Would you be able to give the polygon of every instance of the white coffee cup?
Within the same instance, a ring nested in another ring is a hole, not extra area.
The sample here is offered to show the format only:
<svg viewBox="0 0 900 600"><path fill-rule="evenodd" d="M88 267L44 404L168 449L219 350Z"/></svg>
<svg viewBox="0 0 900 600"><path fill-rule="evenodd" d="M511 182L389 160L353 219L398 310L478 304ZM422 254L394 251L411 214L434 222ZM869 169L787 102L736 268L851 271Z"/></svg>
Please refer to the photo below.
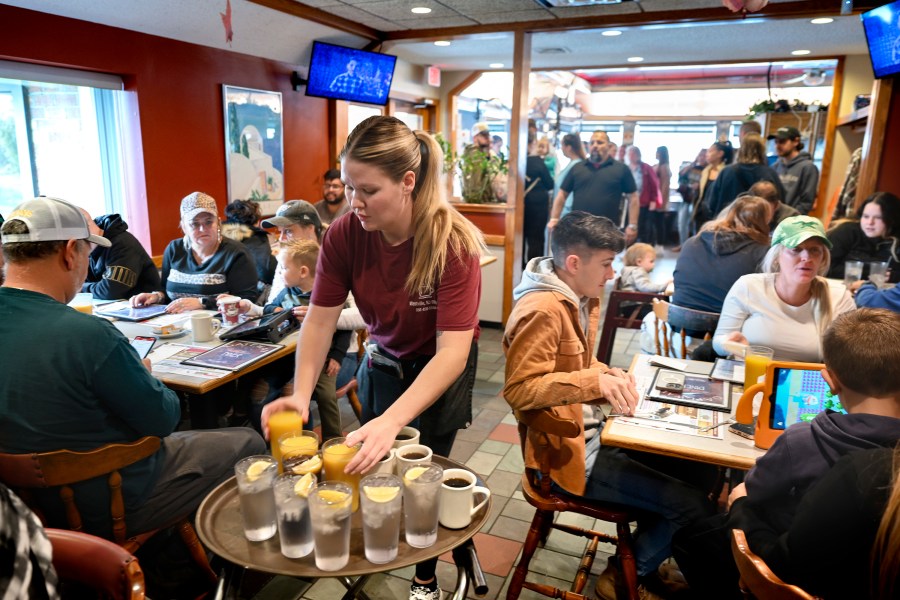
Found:
<svg viewBox="0 0 900 600"><path fill-rule="evenodd" d="M225 295L227 296L222 296L217 299L217 304L222 317L223 324L228 325L237 325L239 322L240 311L239 310L240 297L231 295Z"/></svg>
<svg viewBox="0 0 900 600"><path fill-rule="evenodd" d="M409 465L415 464L430 463L433 455L432 450L426 446L419 444L412 444L401 447L395 450L396 464L395 468L397 475L402 475L403 469Z"/></svg>
<svg viewBox="0 0 900 600"><path fill-rule="evenodd" d="M476 481L476 475L470 471L463 469L445 469L444 471L439 512L439 521L441 525L449 529L461 529L470 525L473 515L486 504L491 495L491 491L485 487L475 485ZM448 485L447 481L464 480L466 485L457 487ZM477 505L473 506L475 492L485 496Z"/></svg>
<svg viewBox="0 0 900 600"><path fill-rule="evenodd" d="M394 439L393 448L398 449L401 447L419 443L420 433L417 429L409 426L404 426L397 435L400 436L406 437L406 439Z"/></svg>
<svg viewBox="0 0 900 600"><path fill-rule="evenodd" d="M193 338L194 342L206 342L211 341L221 325L218 321L214 320L211 314L207 313L200 313L191 315L191 326L193 334Z"/></svg>
<svg viewBox="0 0 900 600"><path fill-rule="evenodd" d="M384 474L394 474L396 462L395 450L392 447L385 456L365 473L366 475L383 473Z"/></svg>

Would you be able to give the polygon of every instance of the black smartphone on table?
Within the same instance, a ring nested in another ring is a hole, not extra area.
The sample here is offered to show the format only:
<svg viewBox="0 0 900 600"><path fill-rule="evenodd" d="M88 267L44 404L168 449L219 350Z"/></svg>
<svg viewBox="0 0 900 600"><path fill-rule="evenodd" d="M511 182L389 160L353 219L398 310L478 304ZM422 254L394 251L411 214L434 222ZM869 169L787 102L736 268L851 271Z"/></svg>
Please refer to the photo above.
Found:
<svg viewBox="0 0 900 600"><path fill-rule="evenodd" d="M734 423L729 426L729 431L739 436L749 439L754 439L755 427L753 423L748 424L738 423Z"/></svg>
<svg viewBox="0 0 900 600"><path fill-rule="evenodd" d="M152 349L157 339L156 337L148 336L136 336L131 340L131 344L135 349L141 359L145 359Z"/></svg>

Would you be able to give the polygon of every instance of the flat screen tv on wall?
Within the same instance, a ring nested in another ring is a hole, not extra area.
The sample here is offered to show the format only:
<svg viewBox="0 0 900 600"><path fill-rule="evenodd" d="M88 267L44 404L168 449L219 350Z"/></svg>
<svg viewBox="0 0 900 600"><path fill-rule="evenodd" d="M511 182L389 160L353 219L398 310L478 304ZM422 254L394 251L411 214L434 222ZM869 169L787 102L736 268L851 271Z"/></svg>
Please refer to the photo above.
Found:
<svg viewBox="0 0 900 600"><path fill-rule="evenodd" d="M395 56L365 51L316 41L313 46L306 90L308 96L320 97L380 105L385 105L388 100L396 60Z"/></svg>
<svg viewBox="0 0 900 600"><path fill-rule="evenodd" d="M895 1L866 12L861 15L862 22L866 35L869 53L875 78L883 78L900 73L900 1Z"/></svg>

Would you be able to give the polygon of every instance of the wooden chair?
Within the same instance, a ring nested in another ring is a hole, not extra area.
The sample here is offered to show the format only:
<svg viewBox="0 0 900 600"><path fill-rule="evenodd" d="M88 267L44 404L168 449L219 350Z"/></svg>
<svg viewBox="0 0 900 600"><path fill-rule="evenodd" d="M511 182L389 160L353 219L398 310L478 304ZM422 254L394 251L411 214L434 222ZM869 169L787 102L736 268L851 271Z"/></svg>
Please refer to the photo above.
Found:
<svg viewBox="0 0 900 600"><path fill-rule="evenodd" d="M750 550L746 540L745 533L739 529L732 529L732 552L740 574L740 588L746 598L756 598L762 600L817 600L817 597L811 595L796 586L787 584L771 571L764 561Z"/></svg>
<svg viewBox="0 0 900 600"><path fill-rule="evenodd" d="M145 598L145 589L144 576L137 559L129 552L120 546L101 538L84 533L47 527L46 532L53 548L53 564L61 584L73 582L98 593L103 597L115 600L141 600Z"/></svg>
<svg viewBox="0 0 900 600"><path fill-rule="evenodd" d="M639 330L641 326L641 317L642 309L646 308L648 313L654 299L664 300L667 296L659 294L639 292L623 291L615 289L610 293L602 326L596 358L609 366L612 355L616 332L618 328L635 329ZM629 309L626 314L622 315L624 302Z"/></svg>
<svg viewBox="0 0 900 600"><path fill-rule="evenodd" d="M681 358L687 358L687 345L684 334L685 330L690 331L694 336L699 332L703 332L705 341L711 339L716 329L720 314L677 306L661 299L653 299L653 311L656 317L656 328L654 335L656 353L663 356L676 356L674 338L676 329L681 332Z"/></svg>
<svg viewBox="0 0 900 600"><path fill-rule="evenodd" d="M135 553L145 542L160 530L154 530L131 536L126 533L124 501L121 488L122 478L119 470L152 455L160 448L161 438L148 436L128 444L109 444L87 452L64 450L40 453L20 454L0 453L0 480L9 487L46 523L46 519L36 502L32 490L38 489L57 488L64 507L68 528L73 531L81 532L83 528L82 518L77 505L72 484L99 477L106 476L110 497L109 511L112 523L112 540L131 554ZM187 518L178 519L174 514L173 521L178 533L196 563L205 574L211 585L217 581L217 577L210 567L206 554L193 527Z"/></svg>
<svg viewBox="0 0 900 600"><path fill-rule="evenodd" d="M640 513L628 507L595 501L554 491L551 487L549 468L549 435L571 438L582 436L581 427L574 421L560 418L547 411L528 411L519 413L519 433L524 455L525 440L530 437L541 465L539 471L527 468L522 477L522 491L526 499L536 510L524 544L521 557L516 567L507 592L506 600L517 600L523 587L548 597L569 600L584 600L589 597L581 593L587 582L600 541L616 544L616 553L627 584L629 600L638 600L637 573L630 527ZM539 543L545 542L552 528L590 540L583 555L569 592L551 586L527 581L529 564ZM616 524L617 537L594 531L554 522L555 513L572 512Z"/></svg>

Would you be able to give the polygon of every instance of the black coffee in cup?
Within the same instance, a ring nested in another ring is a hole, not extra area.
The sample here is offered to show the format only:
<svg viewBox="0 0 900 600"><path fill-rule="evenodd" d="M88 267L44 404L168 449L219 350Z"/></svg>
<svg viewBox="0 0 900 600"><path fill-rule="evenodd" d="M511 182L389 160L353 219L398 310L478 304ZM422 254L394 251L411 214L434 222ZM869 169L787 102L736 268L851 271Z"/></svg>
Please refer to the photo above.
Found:
<svg viewBox="0 0 900 600"><path fill-rule="evenodd" d="M419 452L411 452L400 455L403 459L411 460L420 460L426 458L426 454Z"/></svg>
<svg viewBox="0 0 900 600"><path fill-rule="evenodd" d="M455 477L444 480L443 484L453 488L464 488L471 485L471 481L459 477Z"/></svg>
<svg viewBox="0 0 900 600"><path fill-rule="evenodd" d="M399 441L404 441L408 440L413 439L414 435L407 433L400 433L396 435L395 439Z"/></svg>

